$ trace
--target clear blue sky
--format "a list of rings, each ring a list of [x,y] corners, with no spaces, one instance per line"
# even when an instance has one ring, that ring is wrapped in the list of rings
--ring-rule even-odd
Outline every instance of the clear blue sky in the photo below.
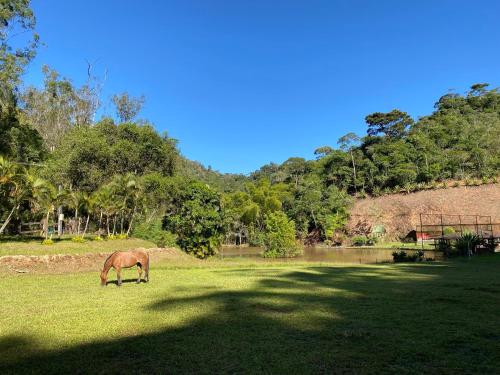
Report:
[[[338,138],[349,131],[365,134],[364,115],[399,108],[416,117],[430,113],[435,101],[450,89],[463,93],[473,82],[488,82],[495,86],[500,84],[500,1],[464,0],[365,1],[263,0],[180,0],[174,1],[134,0],[32,0],[38,21],[38,30],[46,46],[41,48],[26,77],[28,83],[41,85],[41,64],[48,64],[80,85],[86,74],[86,60],[97,61],[95,73],[109,72],[102,98],[108,102],[113,93],[127,91],[134,95],[145,94],[147,100],[142,116],[179,141],[179,147],[184,155],[223,172],[247,173],[271,161],[281,162],[292,156],[312,158],[314,149],[323,145],[335,145]],[[108,103],[103,113],[114,114]]]

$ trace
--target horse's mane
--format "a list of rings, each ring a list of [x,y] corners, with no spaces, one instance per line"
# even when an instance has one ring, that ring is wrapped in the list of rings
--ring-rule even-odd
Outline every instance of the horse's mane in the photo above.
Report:
[[[114,252],[105,260],[104,265],[105,266],[107,265],[108,261],[110,261],[113,256],[117,253],[119,252],[117,251]]]

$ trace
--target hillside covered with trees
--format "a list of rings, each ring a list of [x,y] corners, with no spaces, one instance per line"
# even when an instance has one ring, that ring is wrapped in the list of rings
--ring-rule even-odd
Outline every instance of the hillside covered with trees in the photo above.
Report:
[[[100,79],[94,76],[89,65],[87,82],[79,87],[50,67],[43,67],[44,80],[42,88],[22,86],[22,74],[35,55],[39,39],[35,31],[35,19],[27,1],[10,0],[0,15],[0,233],[16,234],[22,229],[21,223],[42,221],[46,238],[56,231],[58,214],[66,217],[66,230],[82,240],[90,233],[100,236],[134,235],[152,239],[163,245],[176,245],[202,258],[214,254],[222,243],[248,243],[270,247],[280,240],[289,251],[279,255],[293,254],[296,250],[293,241],[339,243],[344,240],[349,208],[355,198],[394,192],[409,192],[431,188],[448,179],[481,179],[487,182],[494,181],[500,170],[500,92],[484,83],[474,84],[466,94],[447,94],[438,99],[433,113],[415,120],[404,111],[395,109],[387,113],[373,113],[366,116],[367,133],[363,135],[349,133],[339,139],[337,145],[325,145],[315,150],[316,160],[292,157],[283,163],[266,165],[248,176],[221,174],[183,157],[177,147],[177,140],[156,131],[153,125],[139,117],[145,98],[118,92],[112,99],[116,114],[115,118],[97,117],[102,104]],[[11,46],[9,34],[14,26],[32,36],[24,46]]]

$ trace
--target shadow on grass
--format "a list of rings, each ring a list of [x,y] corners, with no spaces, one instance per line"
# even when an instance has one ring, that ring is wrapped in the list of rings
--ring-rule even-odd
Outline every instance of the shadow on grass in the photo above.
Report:
[[[494,289],[499,285],[498,271],[484,265],[473,268],[464,263],[454,267],[430,265],[385,267],[306,267],[296,270],[277,269],[275,274],[260,273],[253,288],[241,290],[200,290],[194,286],[189,297],[166,297],[145,306],[146,312],[179,313],[186,309],[199,311],[200,315],[182,326],[119,339],[95,342],[57,351],[42,351],[26,337],[9,337],[0,342],[0,373],[192,373],[265,373],[269,374],[340,373],[494,373],[500,364],[498,334],[499,320],[498,300],[483,300],[492,296],[469,288],[481,285]],[[255,277],[254,269],[211,270],[222,277]]]
[[[122,279],[122,283],[137,283],[137,278],[131,278],[129,279]],[[114,285],[116,286],[118,285],[118,281],[116,280],[109,280],[111,281],[107,281],[106,286],[110,285]],[[141,278],[140,283],[146,283],[146,282],[143,278],[142,280]]]

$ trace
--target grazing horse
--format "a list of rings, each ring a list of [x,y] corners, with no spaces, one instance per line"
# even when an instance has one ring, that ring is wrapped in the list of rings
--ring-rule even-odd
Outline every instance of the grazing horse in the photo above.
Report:
[[[149,282],[149,256],[146,252],[138,250],[134,250],[126,252],[115,252],[107,258],[100,276],[102,286],[107,286],[107,276],[110,268],[114,268],[117,274],[117,285],[121,286],[122,282],[121,277],[121,268],[129,268],[137,265],[138,269],[138,278],[137,283],[141,282],[142,271],[144,268],[145,274],[145,281]]]

